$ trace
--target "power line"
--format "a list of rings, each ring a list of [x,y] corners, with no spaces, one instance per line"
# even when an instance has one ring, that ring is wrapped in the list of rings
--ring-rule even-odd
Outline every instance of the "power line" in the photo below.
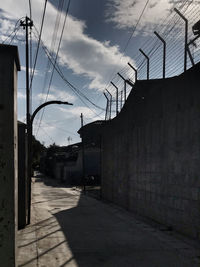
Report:
[[[41,25],[40,29],[39,38],[36,51],[35,59],[32,73],[31,78],[30,84],[30,88],[32,88],[32,84],[35,70],[36,66],[37,60],[39,49],[41,38],[43,27],[45,15],[46,10],[47,0],[45,0],[45,2],[43,12]]]
[[[39,127],[45,128],[43,127],[53,126],[58,130],[72,135],[77,136],[76,134],[72,133],[72,132],[57,126],[55,126],[55,122],[56,123],[55,121],[53,125],[53,123],[46,122],[44,123],[48,125],[46,126],[42,125]]]
[[[124,53],[128,46],[131,39],[132,39],[133,35],[134,34],[139,23],[142,17],[147,6],[149,2],[149,0],[147,0],[143,9],[140,15],[134,28],[131,34],[131,35],[128,40],[124,47],[123,52]],[[111,75],[111,78],[116,71],[116,68],[115,68]],[[120,58],[120,61],[123,56],[122,54]],[[107,83],[107,85],[106,88],[108,85]]]
[[[18,22],[16,22],[13,30],[2,43],[3,44],[11,37],[14,32],[15,34],[15,31],[19,29],[20,25],[17,26],[17,25],[20,21],[21,20],[25,17],[21,17],[21,18],[16,21]]]
[[[55,143],[55,139],[54,141],[53,139],[47,132],[47,131],[42,128],[41,129],[52,142]]]
[[[59,52],[62,39],[65,26],[67,17],[69,10],[70,4],[70,0],[68,2],[68,3],[66,11],[63,25],[60,37],[58,46],[56,56],[55,58],[53,67],[50,80],[49,83],[48,90],[46,96],[45,102],[47,101],[50,89],[50,88],[52,81],[54,73],[56,63],[57,63],[58,54]],[[42,111],[42,115],[41,115],[39,124],[37,132],[38,132],[41,124],[41,121],[43,117],[45,111],[45,107]]]
[[[54,73],[56,63],[57,63],[58,54],[59,52],[62,39],[65,26],[67,17],[69,10],[70,4],[70,0],[68,2],[68,4],[66,12],[64,21],[60,37],[58,46],[56,55],[54,63],[52,72],[51,77],[49,84],[49,85],[46,98],[45,102],[47,101],[50,89],[50,88],[52,81]],[[43,111],[44,113],[44,108]]]
[[[68,80],[64,75],[59,66],[56,63],[55,68],[56,72],[58,73],[61,78],[68,86],[79,98],[83,103],[85,105],[94,113],[97,115],[96,112],[93,111],[82,98],[84,98],[86,100],[95,107],[104,111],[105,111],[105,109],[97,105],[93,102],[86,96],[74,85],[70,82]],[[54,64],[49,51],[48,50],[48,49],[41,40],[42,47],[45,53],[52,65]],[[37,29],[35,27],[36,31],[37,33]]]
[[[123,50],[123,53],[127,48],[128,46],[131,39],[132,39],[133,35],[134,34],[141,19],[147,6],[149,2],[149,0],[147,0],[143,9],[140,15],[134,28],[131,34],[131,35],[128,40]]]
[[[54,29],[52,37],[50,51],[51,51],[50,53],[53,59],[53,53],[57,37],[58,29],[60,22],[61,14],[63,7],[63,1],[59,0],[59,4],[58,5],[56,19],[54,27]],[[49,71],[51,66],[51,63],[48,57],[47,60],[48,58],[45,72],[44,82],[43,83],[42,94],[44,94],[44,92],[46,85]],[[41,99],[40,104],[42,104],[42,100]]]
[[[60,24],[61,12],[62,14],[64,0],[60,0],[58,1],[57,12],[56,19],[54,27],[54,29],[51,42],[50,53],[53,59],[53,57],[55,44],[57,39],[58,29]],[[47,63],[45,73],[44,82],[43,80],[42,94],[44,94],[45,89],[47,82],[49,72],[51,65],[51,63],[47,57]],[[42,98],[40,101],[40,106],[42,103]],[[39,119],[38,122],[39,124]],[[41,117],[41,114],[40,115]]]
[[[9,43],[9,46],[11,44],[16,37],[16,35],[20,28],[20,24],[16,30],[15,30],[14,34],[11,39]]]

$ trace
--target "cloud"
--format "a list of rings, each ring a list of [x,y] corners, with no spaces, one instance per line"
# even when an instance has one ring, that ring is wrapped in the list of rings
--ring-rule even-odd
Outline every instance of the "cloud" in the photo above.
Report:
[[[67,101],[72,102],[70,101],[75,101],[76,97],[65,91],[57,89],[53,87],[54,88],[51,88],[50,92],[52,92],[48,95],[48,99],[49,101],[52,100],[56,100]],[[45,101],[46,99],[46,94],[42,93],[38,94],[36,94],[38,95],[34,97],[38,99],[38,100],[42,100]]]
[[[5,34],[7,31],[8,33],[8,31],[13,29],[13,24],[12,20],[6,19],[2,19],[1,17],[0,22],[1,28],[1,32]]]
[[[54,134],[53,133],[56,129],[56,125],[45,122],[47,121],[42,121],[41,126],[42,128],[44,128],[42,127],[47,128],[47,129],[50,134]],[[40,119],[35,118],[34,121],[33,126],[37,126],[36,125],[38,126],[40,123]],[[37,127],[35,128],[37,129]]]
[[[107,22],[112,22],[117,28],[122,29],[129,29],[127,28],[133,29],[137,22],[144,8],[147,1],[145,0],[138,1],[128,0],[109,0],[108,9],[107,7],[106,16]],[[174,4],[172,1],[166,0],[151,0],[148,4],[145,10],[138,26],[138,30],[134,35],[141,34],[140,30],[145,26],[146,30],[150,30],[154,28],[156,24],[160,24],[160,21],[168,15]]]
[[[26,94],[18,91],[17,94],[18,99],[26,99]]]
[[[54,139],[57,134],[58,134],[57,132],[56,125],[54,124],[50,124],[43,120],[41,124],[39,119],[35,118],[33,124],[33,135],[36,135],[36,133],[38,134],[37,138],[39,137],[40,140],[45,141],[45,143],[50,144],[55,142]],[[40,123],[40,127],[38,132],[38,126]]]
[[[68,16],[66,26],[61,45],[60,52],[60,63],[66,66],[71,69],[74,73],[78,75],[82,75],[90,80],[89,89],[94,89],[104,90],[113,69],[121,69],[129,61],[133,61],[128,57],[123,55],[117,45],[111,46],[109,42],[101,42],[85,34],[86,24],[82,21],[78,20],[72,16]],[[52,32],[46,31],[44,36],[46,44],[51,44]],[[53,20],[51,23],[49,20],[48,25],[53,24]],[[47,16],[51,18],[55,17],[55,13],[54,16]],[[53,10],[50,11],[53,13]]]
[[[64,114],[65,114],[64,116],[69,119],[75,117],[80,117],[81,112],[85,118],[90,119],[90,121],[100,120],[98,119],[100,119],[98,115],[99,114],[95,115],[96,114],[96,110],[91,108],[91,109],[87,107],[83,106],[78,106],[80,107],[74,106],[70,106],[66,109],[63,107],[58,107],[59,110]]]
[[[36,75],[41,75],[39,70],[35,69],[34,74],[34,75],[38,76]],[[26,67],[25,66],[21,66],[21,70],[25,72],[26,72]],[[30,67],[29,69],[29,73],[31,73],[32,69]]]
[[[90,79],[89,89],[95,89],[104,90],[113,69],[120,69],[127,64],[128,61],[133,61],[128,57],[122,55],[118,46],[111,46],[108,42],[102,43],[94,39],[83,34],[83,31],[80,35],[75,38],[68,38],[65,43],[62,47],[63,56],[62,58],[63,62],[66,62],[67,66],[72,69],[75,73],[79,75],[83,75]]]
[[[85,34],[86,26],[85,22],[68,15],[59,54],[59,62],[70,69],[76,74],[86,77],[90,80],[89,89],[95,89],[104,90],[107,83],[114,69],[122,69],[128,61],[133,62],[129,57],[123,55],[117,45],[110,45],[109,41],[101,42]],[[42,38],[46,46],[50,49],[57,12],[57,10],[49,1],[47,6]],[[24,4],[24,0],[13,1],[9,0],[3,2],[1,5],[5,21],[9,18],[16,18],[16,13],[18,17],[23,16],[28,12],[28,3]],[[35,0],[32,4],[32,11],[34,24],[38,29],[40,28],[41,18],[44,2],[40,0]],[[60,37],[62,26],[64,19],[64,14],[62,13],[60,26],[57,30],[57,36]],[[55,40],[55,47],[57,47],[59,40]],[[5,29],[11,26],[4,26]]]
[[[69,136],[73,138],[73,142],[79,142],[80,140],[79,136],[76,131],[80,128],[80,114],[76,113],[77,114],[77,118],[73,118],[75,117],[69,112],[70,106],[66,108],[62,107],[60,110],[60,106],[57,106],[54,110],[55,115],[56,113],[57,119],[52,119],[52,114],[50,114],[49,118],[48,116],[42,120],[41,125],[40,123],[40,119],[36,117],[34,120],[33,127],[33,132],[35,136],[37,132],[37,134],[36,138],[45,142],[45,146],[54,143],[55,141],[57,145],[68,145],[68,141],[67,139]],[[69,124],[71,125],[75,122],[77,122],[76,126],[74,130],[69,129]],[[38,132],[38,127],[39,123],[40,125],[39,131]]]

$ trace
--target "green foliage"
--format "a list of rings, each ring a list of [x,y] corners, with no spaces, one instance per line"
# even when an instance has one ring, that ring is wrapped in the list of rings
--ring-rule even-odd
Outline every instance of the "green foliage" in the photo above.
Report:
[[[47,157],[49,157],[53,155],[60,150],[60,146],[59,146],[54,143],[53,144],[49,146],[46,150],[47,154]]]
[[[46,151],[46,147],[37,140],[36,139],[33,135],[32,138],[32,166],[34,170],[38,164],[39,166],[40,162],[40,158],[45,151]]]

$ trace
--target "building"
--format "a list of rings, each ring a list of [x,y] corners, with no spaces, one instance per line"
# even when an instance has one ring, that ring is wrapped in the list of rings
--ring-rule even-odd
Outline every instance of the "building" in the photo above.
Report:
[[[18,229],[21,229],[25,227],[27,223],[28,196],[27,169],[27,141],[26,128],[26,124],[22,123],[23,122],[18,121]]]

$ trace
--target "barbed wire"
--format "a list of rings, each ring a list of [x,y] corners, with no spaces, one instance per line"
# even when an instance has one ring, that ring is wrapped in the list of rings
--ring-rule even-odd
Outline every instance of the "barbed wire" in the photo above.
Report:
[[[185,27],[183,19],[174,11],[160,23],[155,29],[166,42],[166,77],[170,77],[181,74],[184,69],[184,38],[185,32],[184,27]],[[153,33],[146,42],[140,46],[143,51],[147,54],[150,60],[150,79],[162,78],[162,65],[163,55],[162,44],[158,38]],[[200,6],[195,4],[191,1],[187,0],[176,6],[179,11],[185,16],[188,21],[188,40],[195,38],[192,31],[192,27],[199,19]],[[137,51],[132,57],[136,67],[139,80],[146,80],[147,70],[146,59]],[[128,66],[126,66],[119,71],[124,78],[133,81],[135,80],[135,72]],[[200,40],[196,40],[196,47],[192,46],[192,55],[194,59],[195,63],[200,62]],[[116,74],[111,81],[118,87],[119,91],[124,90],[124,81]],[[113,97],[113,104],[116,97],[116,90],[111,84],[107,88]],[[187,68],[189,68],[193,65],[187,56]],[[127,90],[127,96],[128,96],[131,90]]]

